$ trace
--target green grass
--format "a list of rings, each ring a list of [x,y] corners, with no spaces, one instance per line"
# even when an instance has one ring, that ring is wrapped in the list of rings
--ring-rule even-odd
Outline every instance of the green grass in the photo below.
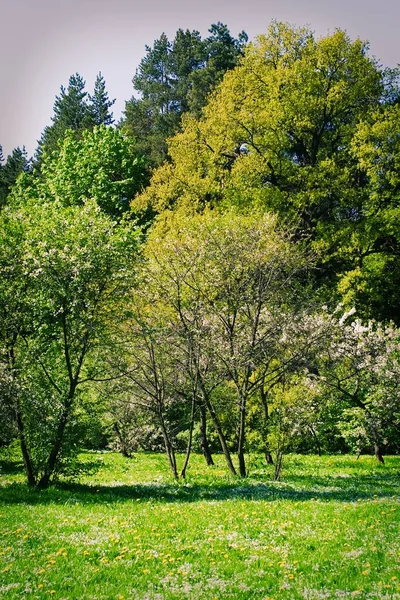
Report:
[[[400,599],[400,457],[388,457],[384,466],[378,466],[372,457],[331,456],[321,457],[287,456],[282,482],[271,482],[271,470],[258,458],[249,459],[250,477],[245,481],[227,476],[222,457],[217,457],[217,466],[207,469],[201,456],[193,456],[186,484],[176,484],[171,481],[165,456],[140,454],[130,461],[111,453],[86,453],[80,458],[89,470],[75,481],[65,480],[46,491],[33,491],[25,487],[21,465],[3,453],[0,487],[0,599],[112,600],[217,599],[328,599],[333,598]]]

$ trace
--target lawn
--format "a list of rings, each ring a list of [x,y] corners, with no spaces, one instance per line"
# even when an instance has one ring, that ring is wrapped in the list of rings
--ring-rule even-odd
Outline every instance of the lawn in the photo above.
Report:
[[[400,457],[388,457],[384,466],[378,465],[373,457],[333,456],[316,457],[293,455],[287,457],[281,483],[271,481],[271,469],[259,458],[249,457],[250,477],[245,481],[227,476],[221,456],[215,467],[207,468],[201,456],[192,456],[186,484],[176,484],[171,481],[165,457],[157,454],[140,454],[129,460],[112,453],[84,453],[80,459],[87,471],[74,479],[64,479],[51,489],[40,492],[29,490],[24,483],[21,463],[2,450],[0,469],[0,599],[112,600],[217,599],[252,600],[356,598],[363,599],[400,599]]]

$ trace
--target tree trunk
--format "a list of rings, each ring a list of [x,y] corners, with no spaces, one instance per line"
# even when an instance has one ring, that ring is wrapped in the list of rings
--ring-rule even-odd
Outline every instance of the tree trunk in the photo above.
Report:
[[[50,454],[45,467],[44,472],[38,483],[38,487],[41,489],[45,489],[49,486],[51,477],[54,472],[57,460],[61,447],[64,435],[65,429],[69,416],[75,391],[75,386],[70,391],[68,398],[65,403],[63,411],[59,421],[57,430]]]
[[[239,464],[239,472],[241,477],[246,477],[246,470],[244,452],[245,434],[245,430],[246,408],[245,399],[241,399],[240,408],[239,418],[238,437],[238,445],[237,452]]]
[[[126,458],[132,458],[132,453],[129,451],[127,443],[125,441],[124,436],[117,422],[115,422],[113,426],[115,432],[119,441],[121,454]]]
[[[384,460],[383,456],[382,449],[378,442],[375,442],[374,447],[374,451],[376,459],[380,464],[384,464]]]
[[[169,436],[161,410],[159,408],[159,416],[161,429],[164,441],[164,443],[172,474],[175,480],[179,479],[177,470],[177,466],[175,452]]]
[[[232,475],[238,475],[233,464],[226,440],[224,435],[222,429],[220,422],[213,406],[203,386],[202,387],[203,399],[206,405],[209,412],[215,428],[217,432],[223,454],[227,464],[228,468]]]
[[[24,427],[18,401],[17,401],[15,413],[16,413],[16,420],[19,437],[20,444],[25,470],[27,477],[28,485],[34,487],[36,484],[36,479],[35,477],[32,463],[26,442]]]
[[[189,432],[189,436],[186,453],[182,469],[181,474],[182,479],[185,479],[186,473],[187,468],[191,452],[193,435],[194,422],[195,418],[195,408],[196,404],[194,395],[192,401],[191,418]]]
[[[270,451],[268,439],[269,427],[269,411],[268,404],[267,395],[264,389],[260,389],[260,396],[263,409],[263,426],[264,448],[264,453],[267,464],[272,465],[274,464],[272,455]]]
[[[316,444],[318,456],[320,456],[322,455],[322,451],[320,442],[318,437],[313,427],[309,425],[309,428],[312,434]]]
[[[207,434],[207,423],[206,406],[201,401],[199,406],[200,410],[200,443],[203,455],[205,459],[208,466],[214,465],[214,463],[208,441]]]
[[[282,469],[283,461],[283,451],[282,449],[278,449],[276,453],[276,459],[274,471],[274,479],[275,481],[279,481]]]

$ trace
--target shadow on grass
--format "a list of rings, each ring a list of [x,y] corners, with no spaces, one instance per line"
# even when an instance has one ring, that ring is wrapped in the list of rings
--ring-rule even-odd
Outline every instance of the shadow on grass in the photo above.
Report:
[[[3,475],[16,475],[21,474],[22,471],[23,473],[23,464],[24,463],[11,460],[0,460],[0,476]]]
[[[234,480],[207,484],[197,483],[181,484],[167,483],[107,486],[105,485],[95,486],[73,483],[58,483],[47,490],[41,491],[30,489],[23,483],[15,483],[0,487],[0,503],[9,504],[26,504],[30,505],[41,504],[110,504],[132,502],[171,503],[180,502],[254,500],[277,501],[281,500],[298,501],[318,500],[326,502],[332,501],[351,502],[391,497],[399,493],[399,482],[398,475],[391,473],[380,473],[376,476],[366,475],[342,478],[334,477],[290,477],[284,482],[279,482],[252,480]]]

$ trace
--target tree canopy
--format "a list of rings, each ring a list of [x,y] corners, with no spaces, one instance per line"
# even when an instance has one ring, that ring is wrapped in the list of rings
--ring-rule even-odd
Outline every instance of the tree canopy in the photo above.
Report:
[[[201,210],[205,206],[233,207],[244,212],[255,207],[279,214],[280,218],[295,225],[300,236],[306,236],[321,257],[319,285],[327,286],[327,293],[350,302],[345,281],[356,278],[367,279],[369,284],[360,283],[357,307],[366,316],[399,319],[398,304],[394,299],[397,282],[397,260],[393,244],[384,241],[379,229],[384,229],[397,204],[394,196],[395,157],[390,154],[398,142],[395,123],[397,107],[391,106],[398,95],[396,73],[384,70],[367,54],[368,46],[359,40],[353,42],[340,30],[325,38],[317,39],[310,30],[274,23],[267,34],[250,44],[240,65],[228,72],[198,119],[191,115],[184,115],[183,130],[168,142],[171,161],[155,171],[150,185],[133,205],[150,206],[159,211],[184,206],[188,210]],[[380,313],[376,312],[382,295],[383,273],[389,271],[392,282],[390,295]],[[378,183],[378,157],[392,166]],[[381,136],[378,147],[372,142],[366,147],[366,137]],[[362,297],[362,291],[368,287],[368,299]]]

